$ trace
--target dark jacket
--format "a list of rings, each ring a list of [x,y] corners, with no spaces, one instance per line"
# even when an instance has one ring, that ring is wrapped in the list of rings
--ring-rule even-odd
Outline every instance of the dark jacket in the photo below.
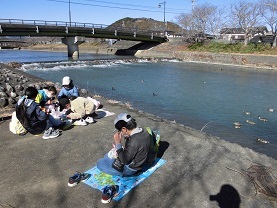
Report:
[[[136,133],[127,138],[125,142],[125,147],[117,150],[118,157],[122,163],[123,163],[133,169],[138,170],[142,169],[143,165],[147,162],[149,149],[150,149],[150,142],[149,133],[144,129],[142,129],[142,131],[138,133]]]
[[[16,105],[16,115],[18,119],[24,127],[29,132],[32,134],[39,134],[43,132],[46,128],[48,120],[48,116],[34,100],[25,98],[26,97],[22,97],[18,102]]]

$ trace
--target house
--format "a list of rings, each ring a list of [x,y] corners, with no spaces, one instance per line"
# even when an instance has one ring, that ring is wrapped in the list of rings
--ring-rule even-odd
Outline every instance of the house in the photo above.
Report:
[[[219,39],[230,42],[243,42],[245,38],[245,33],[243,29],[241,28],[223,28],[222,30],[221,28]],[[259,26],[261,27],[256,27],[250,28],[250,35],[249,40],[255,36],[259,35],[260,36],[265,36],[268,31],[266,27],[264,26]]]

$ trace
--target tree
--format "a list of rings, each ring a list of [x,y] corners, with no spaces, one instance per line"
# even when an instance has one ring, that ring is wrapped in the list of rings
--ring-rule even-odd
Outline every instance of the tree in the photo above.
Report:
[[[217,34],[224,23],[223,12],[224,11],[217,6],[214,6],[208,3],[204,3],[206,4],[199,5],[194,7],[191,12],[184,14],[179,15],[177,18],[178,23],[187,31],[187,35],[194,38],[196,42],[200,40],[195,37],[200,34],[201,34],[205,37],[206,34],[210,34],[215,35]]]
[[[188,13],[186,14],[182,14],[178,16],[177,16],[176,20],[177,18],[178,23],[182,26],[184,33],[183,35],[186,40],[190,40],[194,39],[194,37],[197,33],[196,29],[194,27],[192,14]]]
[[[276,47],[276,43],[277,23],[277,1],[275,0],[262,0],[260,8],[260,12],[263,19],[269,26],[272,32],[273,36],[273,42],[272,46],[275,47]]]
[[[258,4],[250,2],[240,1],[240,2],[232,4],[231,7],[230,17],[233,22],[234,26],[237,27],[241,28],[244,33],[244,45],[247,45],[252,34],[251,35],[251,30],[257,25],[261,17],[259,8]]]

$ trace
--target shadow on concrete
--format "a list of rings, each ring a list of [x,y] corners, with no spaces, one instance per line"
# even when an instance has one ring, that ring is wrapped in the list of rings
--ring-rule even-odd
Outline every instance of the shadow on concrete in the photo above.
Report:
[[[157,155],[157,158],[162,158],[162,157],[164,153],[167,149],[169,147],[169,143],[165,141],[161,141],[160,144]]]
[[[228,184],[224,184],[221,188],[219,193],[215,195],[210,195],[210,201],[217,201],[219,207],[222,208],[239,208],[240,206],[241,200],[238,191],[232,186]]]

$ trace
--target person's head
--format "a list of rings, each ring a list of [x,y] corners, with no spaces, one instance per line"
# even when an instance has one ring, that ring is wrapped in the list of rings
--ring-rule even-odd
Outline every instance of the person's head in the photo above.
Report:
[[[45,89],[47,89],[46,93],[47,97],[52,99],[53,98],[56,96],[57,92],[56,88],[54,87],[56,86],[49,86],[49,87]]]
[[[25,94],[29,100],[30,99],[35,100],[36,97],[38,93],[38,90],[34,87],[29,87],[25,90]]]
[[[114,124],[117,131],[122,132],[123,135],[125,135],[129,132],[137,127],[137,124],[135,119],[131,117],[132,116],[126,113],[122,113],[118,115],[117,116],[115,120],[114,119]]]
[[[61,110],[65,109],[69,109],[71,106],[70,105],[70,101],[68,97],[64,95],[59,99],[60,110],[61,108]]]
[[[70,78],[69,76],[65,76],[64,78],[63,76],[62,85],[65,89],[71,89],[73,86],[73,82]]]

